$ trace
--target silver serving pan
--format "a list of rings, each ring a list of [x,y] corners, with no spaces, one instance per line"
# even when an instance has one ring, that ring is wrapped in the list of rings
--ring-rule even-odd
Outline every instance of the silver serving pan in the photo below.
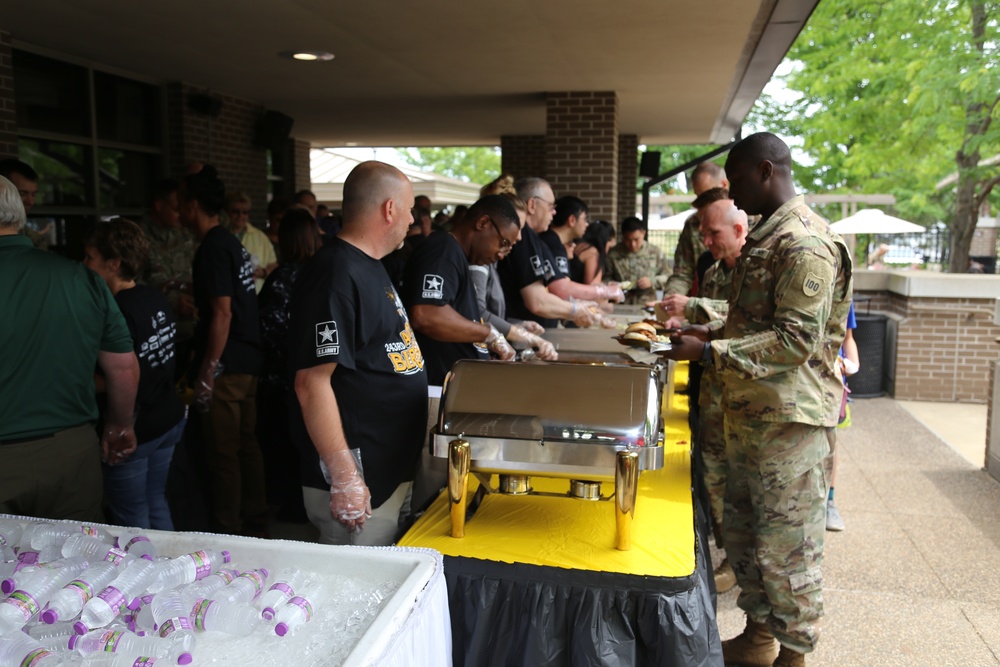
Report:
[[[471,360],[457,361],[444,385],[438,422],[434,437],[434,455],[448,458],[450,442],[460,437],[471,444],[471,468],[480,472],[596,480],[614,480],[617,451],[636,451],[640,470],[660,469],[663,465],[661,410],[662,385],[656,368],[642,365],[599,366],[567,363],[506,363]]]

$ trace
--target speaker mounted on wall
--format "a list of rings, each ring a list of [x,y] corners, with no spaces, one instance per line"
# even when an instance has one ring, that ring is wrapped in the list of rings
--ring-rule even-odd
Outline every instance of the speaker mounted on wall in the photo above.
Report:
[[[256,126],[254,143],[259,147],[275,150],[280,149],[289,136],[293,125],[294,119],[278,111],[268,110],[261,117]]]
[[[642,154],[639,169],[639,176],[648,179],[656,178],[660,173],[660,168],[661,152],[647,151]]]

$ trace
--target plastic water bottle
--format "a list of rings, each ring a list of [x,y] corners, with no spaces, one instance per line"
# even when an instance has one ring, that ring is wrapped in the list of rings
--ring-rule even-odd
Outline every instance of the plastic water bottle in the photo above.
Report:
[[[95,562],[104,560],[117,565],[126,564],[136,559],[136,555],[131,555],[120,549],[91,536],[82,534],[69,537],[62,546],[62,553],[64,557],[80,555],[85,556]]]
[[[55,562],[40,568],[24,579],[22,586],[13,592],[0,603],[0,632],[20,629],[31,620],[54,593],[85,570],[88,564],[84,557],[74,557]]]
[[[16,552],[11,548],[5,545],[0,545],[0,561],[11,561],[16,560]]]
[[[68,643],[71,637],[76,636],[72,622],[65,622],[52,625],[40,624],[31,624],[26,629],[27,634],[49,649],[55,649],[59,652],[67,650]]]
[[[15,559],[3,559],[0,563],[0,582],[3,582],[13,578],[18,567],[21,563]],[[9,591],[2,591],[2,583],[0,583],[0,592],[5,596]]]
[[[192,654],[184,650],[181,643],[150,636],[141,637],[129,631],[98,629],[83,635],[75,635],[68,640],[68,648],[84,655],[99,652],[114,653],[135,658],[142,656],[165,658],[177,664],[186,665],[192,661]]]
[[[296,590],[306,582],[306,573],[297,568],[287,568],[278,573],[275,583],[260,597],[261,614],[264,619],[272,621],[276,610],[280,609],[288,600],[296,594]]]
[[[100,561],[91,566],[78,577],[69,583],[51,597],[46,609],[42,611],[40,618],[45,624],[54,624],[60,619],[68,620],[76,617],[97,592],[102,591],[120,571],[112,562]]]
[[[149,592],[154,594],[202,579],[208,576],[230,561],[230,554],[227,550],[219,553],[211,549],[205,549],[181,556],[177,558],[157,564],[158,572],[154,581],[149,587]]]
[[[5,578],[0,583],[0,591],[6,596],[21,586],[26,577],[40,568],[36,565],[28,565],[18,560],[13,567],[13,571]]]
[[[150,656],[136,657],[130,655],[110,653],[94,653],[84,657],[82,661],[77,664],[81,667],[152,667],[157,664],[164,664],[168,661],[164,659],[159,659]]]
[[[174,641],[184,646],[184,650],[191,651],[194,646],[195,638],[191,628],[190,615],[191,607],[190,603],[180,591],[168,591],[156,595],[153,599],[151,605],[154,620],[158,627],[159,636],[165,639],[170,638]]]
[[[128,527],[119,538],[118,542],[121,549],[127,553],[134,556],[150,559],[154,559],[157,555],[157,551],[155,546],[142,529],[133,527]]]
[[[126,604],[144,591],[149,585],[155,575],[155,566],[152,562],[142,559],[136,559],[126,566],[109,585],[104,588],[97,596],[88,601],[84,607],[81,620],[76,626],[80,635],[91,629],[106,626],[125,610]]]
[[[240,572],[233,569],[224,568],[211,575],[193,583],[183,589],[185,595],[191,598],[215,598],[214,594],[221,589],[235,581],[240,576]]]
[[[304,589],[302,594],[291,597],[275,616],[277,622],[275,626],[275,633],[280,636],[284,636],[290,631],[313,618],[315,606],[322,603],[325,595],[321,588],[314,586]]]
[[[0,519],[0,544],[14,550],[18,548],[22,537],[23,529],[19,521],[7,519]]]
[[[247,604],[256,598],[262,591],[269,575],[267,569],[262,568],[245,572],[234,581],[223,589],[216,598],[222,601],[238,604]]]
[[[132,614],[133,631],[149,633],[155,631],[156,625],[152,612],[152,608],[151,604],[154,598],[152,595],[147,595],[140,598],[140,602],[141,606],[136,610]]]
[[[59,667],[64,664],[62,659],[35,639],[22,632],[14,632],[0,636],[0,665],[28,666],[33,667]]]
[[[191,616],[194,627],[200,630],[214,631],[237,636],[246,636],[255,631],[261,622],[256,610],[251,607],[227,602],[208,599],[202,599],[195,602],[191,610]]]
[[[41,523],[35,524],[30,536],[29,543],[32,549],[40,550],[46,546],[56,544],[61,545],[69,538],[76,535],[84,535],[92,537],[108,545],[114,544],[114,538],[105,530],[98,526],[83,524],[71,524]]]

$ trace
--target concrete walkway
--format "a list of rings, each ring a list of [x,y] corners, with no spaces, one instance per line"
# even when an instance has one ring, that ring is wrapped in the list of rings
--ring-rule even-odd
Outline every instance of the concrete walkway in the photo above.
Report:
[[[985,445],[985,415],[977,465],[968,459],[934,433],[972,433],[959,439],[973,444],[969,459],[976,459],[974,430],[950,403],[931,429],[925,424],[932,416],[919,419],[891,398],[857,399],[852,404],[853,427],[838,432],[838,467],[835,498],[848,528],[842,533],[827,533],[824,568],[826,616],[819,648],[806,660],[809,667],[946,667],[1000,667],[1000,484],[981,470]],[[719,627],[723,639],[739,634],[744,622],[733,591],[719,597]],[[920,406],[906,406],[921,416]]]

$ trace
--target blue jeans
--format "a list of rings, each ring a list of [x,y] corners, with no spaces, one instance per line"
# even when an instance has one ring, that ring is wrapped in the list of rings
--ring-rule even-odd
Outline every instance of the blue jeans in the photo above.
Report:
[[[165,495],[168,474],[175,447],[181,439],[187,419],[186,416],[167,432],[158,438],[138,445],[136,453],[124,463],[114,466],[103,464],[105,499],[113,518],[123,525],[157,530],[174,531],[173,524]]]

